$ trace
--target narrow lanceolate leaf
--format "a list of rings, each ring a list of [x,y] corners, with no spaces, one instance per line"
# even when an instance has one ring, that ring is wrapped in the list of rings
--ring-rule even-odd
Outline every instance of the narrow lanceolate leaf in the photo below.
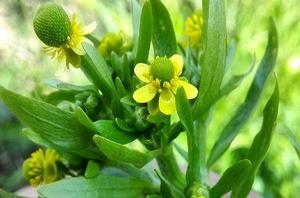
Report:
[[[22,96],[0,87],[0,96],[3,101],[8,107],[23,123],[31,128],[34,132],[38,133],[40,137],[62,149],[65,151],[82,156],[83,157],[95,159],[99,157],[99,153],[96,147],[92,146],[93,144],[92,140],[93,132],[92,132],[78,121],[74,114],[60,109],[50,104],[33,99]]]
[[[88,78],[99,88],[104,95],[106,97],[111,99],[115,90],[113,82],[110,71],[109,70],[104,59],[97,51],[95,47],[87,43],[83,43],[83,47],[86,52],[86,55],[82,56],[81,63],[81,69],[87,77]]]
[[[255,77],[248,92],[244,103],[239,106],[234,115],[230,120],[222,131],[218,139],[214,145],[208,160],[208,165],[211,166],[229,147],[231,143],[237,135],[242,127],[244,126],[258,102],[266,83],[267,78],[272,71],[275,66],[278,48],[276,27],[273,20],[270,20],[269,37],[267,47],[263,58],[256,73]]]
[[[69,198],[75,198],[73,197],[82,198],[90,197],[105,198],[109,197],[112,198],[132,198],[134,197],[139,198],[143,198],[146,194],[151,193],[155,193],[155,190],[152,185],[145,181],[139,179],[133,178],[118,177],[114,176],[104,175],[100,175],[94,178],[75,177],[61,180],[57,182],[51,184],[45,185],[38,189],[38,193],[39,193],[41,197],[54,198],[60,197]]]
[[[158,56],[165,56],[169,57],[176,53],[177,49],[175,33],[174,31],[172,22],[169,14],[167,9],[160,0],[150,0],[152,8],[153,21],[152,38],[152,42],[154,49],[155,55]]]
[[[139,0],[132,0],[132,20],[133,36],[133,51],[135,55],[136,53],[137,48],[138,44],[138,40],[139,30],[140,23],[141,9],[142,9],[138,1]]]
[[[151,3],[148,1],[146,1],[143,6],[141,14],[139,32],[138,41],[138,45],[136,53],[136,63],[141,63],[139,62],[146,63],[147,63],[149,52],[151,42],[152,32],[152,23],[153,21]]]
[[[114,161],[118,161],[123,162],[130,163],[136,166],[137,167],[142,167],[153,159],[158,153],[155,149],[155,151],[151,151],[147,153],[139,152],[141,151],[131,149],[125,146],[112,141],[98,135],[94,135],[93,139],[95,144],[98,146],[99,150],[105,154],[108,158]]]
[[[225,0],[203,0],[203,17],[204,21],[203,38],[203,47],[204,53],[203,60],[203,64],[201,68],[200,90],[195,111],[194,117],[198,118],[206,112],[214,102],[219,93],[221,85],[225,70],[226,48],[226,25],[225,4]]]
[[[191,106],[185,94],[185,92],[183,88],[181,87],[179,88],[178,89],[176,95],[176,107],[177,113],[180,119],[180,121],[184,127],[187,133],[191,136],[193,136],[194,129],[193,126],[193,122]]]
[[[299,159],[300,159],[300,143],[297,139],[296,137],[291,130],[287,127],[286,126],[284,130],[290,142],[293,146],[297,154]]]
[[[217,99],[218,99],[229,94],[230,93],[240,85],[245,78],[246,77],[251,73],[255,65],[256,59],[254,55],[253,61],[248,71],[243,74],[233,76],[225,85],[221,87],[220,93]]]
[[[246,158],[250,160],[252,164],[252,168],[250,173],[242,183],[241,181],[239,188],[238,188],[232,192],[232,198],[246,198],[248,194],[251,190],[252,185],[254,181],[255,175],[260,165],[264,159],[269,148],[273,134],[276,125],[277,113],[278,115],[279,95],[278,85],[276,81],[276,86],[274,90],[273,94],[266,105],[264,109],[263,118],[263,122],[262,127],[259,133],[255,137],[247,155]]]
[[[187,180],[187,184],[190,185],[194,182],[198,181],[201,177],[200,172],[200,151],[199,142],[200,144],[199,134],[194,129],[194,127],[191,107],[185,94],[185,92],[183,88],[182,87],[177,90],[176,97],[176,109],[181,122],[187,134],[188,144],[188,155],[189,153],[188,160],[189,164],[187,170],[186,176]]]
[[[84,91],[88,91],[93,92],[97,94],[98,93],[97,88],[93,85],[87,85],[83,86],[75,85],[67,83],[61,82],[63,81],[55,80],[51,80],[47,82],[48,85],[56,89],[64,91],[71,91],[75,93],[83,92]]]
[[[232,191],[232,190],[237,188],[240,184],[240,182],[244,180],[249,174],[252,166],[250,161],[246,159],[239,161],[227,169],[219,180],[216,185],[211,188],[210,193],[210,197],[213,198],[219,198],[221,197],[228,192]]]
[[[161,182],[160,187],[160,194],[164,197],[173,198],[175,197],[173,193],[174,190],[177,190],[174,188],[172,188],[172,186],[167,179],[162,176],[156,169],[155,171],[156,173],[158,177],[159,177]]]

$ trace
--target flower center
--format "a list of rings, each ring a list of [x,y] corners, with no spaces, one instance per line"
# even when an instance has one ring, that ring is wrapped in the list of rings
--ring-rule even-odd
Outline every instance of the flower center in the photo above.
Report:
[[[40,7],[36,14],[34,18],[33,24],[35,33],[36,33],[40,40],[47,45],[53,47],[60,47],[66,43],[69,36],[71,32],[71,25],[68,16],[62,7],[54,3],[46,3],[46,4]]]
[[[162,81],[160,82],[168,81],[169,83],[174,76],[174,67],[171,61],[166,57],[157,57],[151,64],[151,73],[154,79],[158,79]]]

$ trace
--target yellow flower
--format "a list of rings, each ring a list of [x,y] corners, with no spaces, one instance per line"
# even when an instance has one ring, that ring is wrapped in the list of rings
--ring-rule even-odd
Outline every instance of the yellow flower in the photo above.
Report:
[[[45,155],[42,149],[38,149],[38,150],[31,154],[31,157],[25,160],[23,164],[23,173],[26,180],[34,187],[39,185],[40,184],[47,184],[55,181],[59,178],[56,163],[60,158],[59,154],[54,150],[52,149],[47,149],[45,153]]]
[[[46,45],[44,48],[46,52],[52,56],[53,58],[57,58],[60,63],[64,59],[65,59],[67,67],[71,64],[75,67],[80,67],[80,56],[86,54],[81,44],[85,41],[91,43],[91,42],[84,36],[94,31],[96,27],[96,23],[94,22],[84,28],[76,19],[76,14],[73,14],[71,22],[67,14],[62,7],[54,3],[50,2],[45,4],[39,8],[34,18],[33,24],[34,30],[39,39]]]
[[[96,23],[94,22],[84,27],[77,21],[77,17],[75,13],[74,13],[72,17],[71,24],[71,32],[67,39],[66,43],[60,47],[44,46],[44,50],[50,55],[53,57],[51,58],[57,58],[58,62],[62,62],[64,60],[66,61],[66,65],[69,69],[69,64],[73,65],[75,67],[80,67],[80,56],[85,55],[85,52],[82,46],[82,42],[87,42],[91,44],[93,44],[92,42],[85,37],[85,35],[89,34],[95,30],[96,28]]]
[[[190,43],[192,47],[199,48],[200,46],[201,37],[202,33],[203,25],[203,19],[202,12],[200,11],[195,11],[192,16],[188,17],[185,23],[185,35],[187,35]]]
[[[134,71],[136,75],[142,82],[147,83],[145,85],[135,91],[133,95],[134,100],[139,103],[148,103],[154,99],[157,94],[159,95],[158,104],[159,110],[166,115],[170,115],[176,111],[175,96],[178,87],[183,87],[185,91],[186,95],[188,99],[192,99],[196,97],[198,93],[197,88],[185,81],[178,77],[182,74],[183,64],[183,58],[179,55],[174,55],[170,58],[164,57],[157,57],[150,65],[139,63],[135,66]]]

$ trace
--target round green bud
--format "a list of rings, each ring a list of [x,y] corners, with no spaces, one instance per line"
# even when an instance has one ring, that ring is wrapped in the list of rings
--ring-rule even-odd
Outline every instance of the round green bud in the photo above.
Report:
[[[174,77],[174,67],[171,61],[166,57],[157,57],[151,64],[151,73],[154,79],[158,79],[162,81],[160,82],[169,81]]]
[[[62,7],[54,3],[47,3],[43,5],[42,5],[37,12],[34,18],[33,23],[34,30],[40,40],[44,43],[49,46],[56,47],[60,47],[66,43],[67,39],[71,32],[71,23],[69,18],[67,14]]]

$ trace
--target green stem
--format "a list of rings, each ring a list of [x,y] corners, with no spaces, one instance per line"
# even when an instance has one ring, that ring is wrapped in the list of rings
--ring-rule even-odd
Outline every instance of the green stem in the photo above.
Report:
[[[203,185],[203,186],[207,185],[208,181],[208,176],[206,164],[206,141],[207,119],[208,117],[209,116],[205,115],[200,118],[194,122],[194,130],[190,132],[192,133],[187,133],[188,149],[189,160],[188,161],[188,167],[186,176],[187,184],[185,191],[188,196],[190,196],[193,191]]]
[[[183,192],[185,184],[185,180],[184,176],[179,168],[175,158],[172,146],[172,144],[171,144],[161,149],[160,154],[156,157],[158,164],[159,168],[162,175],[171,182],[174,186],[175,187],[182,192]]]
[[[199,126],[196,129],[198,128],[198,132],[199,140],[198,144],[200,145],[200,158],[199,156],[200,162],[200,180],[202,184],[207,184],[208,182],[208,172],[206,164],[206,158],[207,134],[207,120],[208,116],[204,116],[198,123]]]

